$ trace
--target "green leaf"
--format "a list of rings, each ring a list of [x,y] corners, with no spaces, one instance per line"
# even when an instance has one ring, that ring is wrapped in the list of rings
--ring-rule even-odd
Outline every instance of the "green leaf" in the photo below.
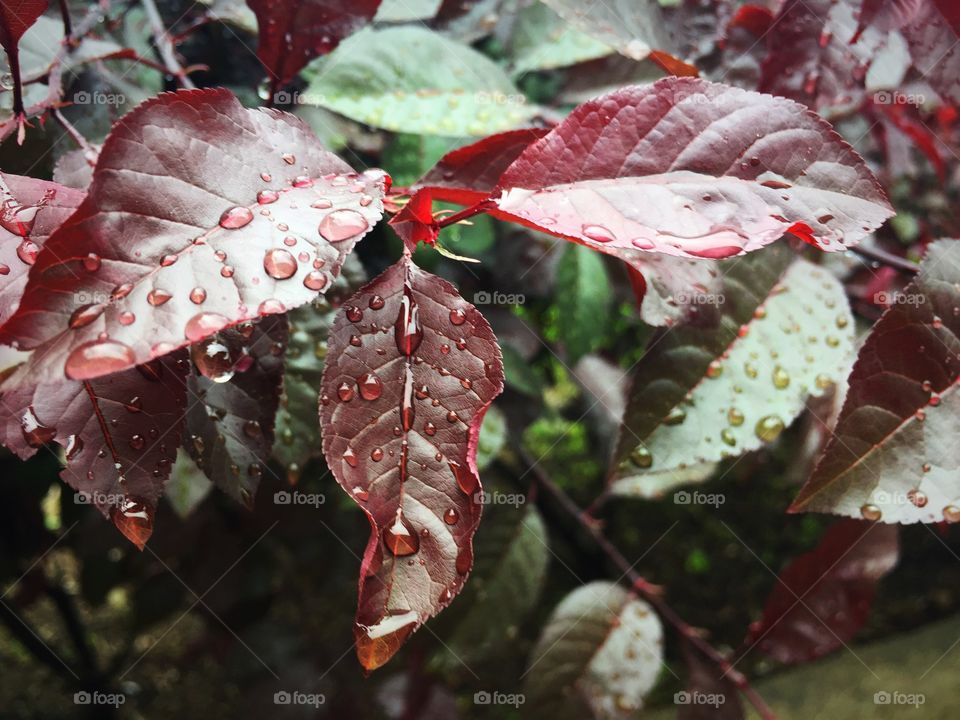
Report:
[[[579,358],[595,349],[604,342],[613,301],[613,291],[602,257],[595,251],[582,245],[571,243],[566,246],[557,268],[557,303],[560,313],[558,330],[560,339],[565,346],[570,364],[575,363]]]
[[[676,473],[706,477],[709,464],[759,448],[772,441],[801,413],[809,396],[820,396],[844,379],[853,357],[853,321],[842,285],[825,270],[795,256],[787,244],[778,244],[753,255],[720,263],[722,286],[720,293],[705,293],[695,301],[696,320],[656,336],[635,369],[615,458],[611,489],[614,494],[648,494],[676,484]]]
[[[289,481],[295,482],[307,461],[322,454],[318,413],[318,397],[327,345],[327,337],[340,301],[353,293],[366,279],[366,275],[355,255],[349,255],[338,277],[327,292],[312,303],[295,309],[288,313],[290,328],[281,401],[276,420],[276,440],[272,450],[273,457],[286,467]]]
[[[446,154],[457,147],[458,143],[453,139],[441,136],[409,134],[397,134],[384,151],[382,163],[389,168],[395,186],[409,186],[416,182]]]
[[[527,396],[540,398],[543,390],[543,381],[515,347],[509,345],[501,346],[505,375],[505,382],[508,387]]]
[[[845,516],[902,523],[960,521],[960,383],[960,240],[943,240],[930,245],[917,278],[901,292],[890,296],[889,308],[871,330],[849,377],[849,390],[834,431],[808,482],[802,489],[791,510],[828,512]]]
[[[542,517],[533,506],[492,505],[485,509],[482,526],[475,539],[475,563],[466,591],[467,612],[445,641],[449,651],[437,659],[442,665],[451,668],[462,663],[478,663],[488,658],[506,643],[510,643],[517,633],[517,624],[523,621],[538,599],[544,582],[549,558],[547,533]]]
[[[615,53],[614,48],[575,28],[563,20],[552,10],[544,4],[537,2],[522,8],[517,16],[510,47],[514,76],[534,71],[566,67]]]
[[[617,719],[631,717],[643,706],[643,699],[656,682],[663,659],[663,633],[660,621],[647,603],[635,597],[615,583],[599,581],[582,586],[565,597],[552,613],[531,656],[526,678],[526,705],[532,717],[553,720]]]
[[[383,0],[380,5],[374,18],[374,22],[408,22],[418,20],[429,20],[436,16],[443,0]]]
[[[472,48],[423,28],[413,27],[396,27],[379,30],[366,28],[343,41],[334,52],[309,66],[303,73],[310,83],[302,98],[369,125],[398,132],[450,136],[481,136],[516,127],[529,120],[537,112],[499,66]]]
[[[177,456],[169,478],[165,485],[164,496],[181,519],[188,517],[193,511],[211,492],[213,485],[184,448],[180,448],[177,452]]]
[[[478,470],[483,470],[493,462],[505,445],[507,433],[507,424],[504,414],[496,405],[492,405],[487,411],[481,426],[477,450],[476,463]]]

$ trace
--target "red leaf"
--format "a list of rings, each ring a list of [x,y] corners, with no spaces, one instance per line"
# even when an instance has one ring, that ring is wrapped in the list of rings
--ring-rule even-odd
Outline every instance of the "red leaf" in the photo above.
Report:
[[[953,311],[960,305],[960,240],[943,240],[930,245],[918,277],[899,294],[884,287],[873,299],[890,306],[868,335],[848,380],[849,387],[836,427],[813,473],[796,498],[790,511],[817,511],[895,523],[960,521],[960,448],[956,441],[956,421],[960,404],[960,316]]]
[[[357,31],[373,19],[381,0],[246,0],[256,16],[259,30],[258,57],[275,80],[274,88],[289,83],[306,64],[314,58],[331,52],[343,39]]]
[[[362,563],[355,631],[358,657],[367,671],[385,664],[417,627],[448,604],[462,587],[473,561],[472,539],[481,515],[479,478],[475,462],[479,428],[486,409],[504,385],[501,355],[490,326],[477,309],[461,298],[450,284],[417,268],[406,256],[353,296],[343,307],[331,332],[320,405],[325,458],[340,484],[367,514],[372,530]]]
[[[878,581],[896,566],[899,554],[898,529],[893,526],[850,520],[841,520],[829,528],[816,548],[792,561],[781,573],[767,601],[761,619],[752,624],[745,642],[760,649],[764,654],[782,663],[796,663],[814,660],[837,649],[852,639],[868,618]]]
[[[85,193],[53,183],[26,177],[0,173],[0,324],[11,317],[19,304],[22,293],[27,283],[27,274],[36,260],[39,251],[53,231],[63,223],[82,202]]]
[[[946,99],[955,104],[960,103],[960,53],[957,49],[957,44],[960,40],[960,9],[953,0],[934,0],[923,3],[910,22],[902,30],[908,44],[916,69],[931,86]]]
[[[120,119],[103,145],[88,196],[74,215],[49,239],[34,266],[18,312],[0,332],[0,340],[27,349],[39,348],[16,381],[29,383],[90,378],[124,369],[208,337],[225,327],[289,309],[313,299],[335,277],[347,253],[380,217],[386,177],[377,170],[359,176],[325,149],[301,121],[282,112],[246,109],[226,90],[202,90],[160,95]]]
[[[727,27],[727,32],[736,28],[744,28],[757,38],[761,38],[769,31],[774,19],[773,14],[769,8],[757,5],[747,5],[739,7],[734,16],[730,21]]]
[[[651,252],[716,259],[751,251],[773,242],[800,222],[806,224],[820,249],[837,250],[856,243],[894,213],[882,189],[860,156],[822,120],[795,102],[690,78],[665,78],[650,86],[626,88],[581,105],[553,130],[527,148],[500,178],[496,214],[625,259]]]
[[[506,168],[534,141],[544,136],[549,131],[545,129],[526,128],[496,134],[449,152],[429,171],[412,186],[411,190],[429,188],[435,200],[451,202],[467,206],[475,204],[489,197]]]
[[[273,443],[275,418],[279,404],[284,368],[283,359],[288,337],[287,318],[281,314],[264,318],[255,324],[244,324],[218,334],[191,347],[192,369],[188,378],[188,388],[191,401],[186,417],[187,439],[185,445],[197,464],[214,483],[239,502],[252,507],[262,472],[268,462]]]
[[[434,245],[441,229],[432,212],[432,192],[429,188],[416,191],[407,203],[388,223],[403,240],[406,246],[412,251],[420,241],[430,245]]]
[[[175,458],[179,444],[186,398],[185,379],[187,363],[182,352],[151,363],[91,381],[61,381],[11,389],[3,387],[0,398],[8,413],[6,420],[0,424],[0,442],[25,460],[46,443],[55,442],[65,449],[66,465],[60,477],[77,491],[83,502],[93,504],[141,549],[152,531],[153,513]]]

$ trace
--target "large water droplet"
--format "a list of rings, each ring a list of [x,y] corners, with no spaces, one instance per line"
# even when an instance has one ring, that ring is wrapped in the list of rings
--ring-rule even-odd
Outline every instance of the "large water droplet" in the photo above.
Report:
[[[449,465],[452,472],[461,491],[468,495],[472,495],[479,487],[479,482],[477,477],[470,470],[466,465],[462,465],[456,461],[450,460]]]
[[[419,550],[419,537],[403,516],[402,512],[398,510],[395,520],[383,530],[382,537],[384,544],[391,553],[398,557],[410,556]]]
[[[369,225],[365,217],[357,211],[348,209],[340,209],[328,213],[319,224],[319,232],[325,239],[331,242],[340,242],[346,240],[366,231]]]
[[[253,220],[254,214],[249,208],[241,206],[234,206],[224,211],[219,220],[219,225],[226,229],[237,229],[245,226]]]
[[[31,240],[25,238],[18,246],[16,252],[19,259],[24,263],[30,265],[34,264],[39,253],[40,249],[39,245]]]
[[[265,272],[271,277],[278,280],[289,278],[296,274],[298,268],[298,264],[295,258],[288,250],[281,248],[274,248],[267,251],[264,257],[263,264]]]
[[[65,364],[65,373],[68,378],[75,380],[85,380],[125,369],[135,364],[136,358],[132,348],[120,342],[109,340],[99,340],[85,343],[78,346],[69,354]]]
[[[203,312],[195,315],[189,319],[185,325],[184,333],[186,338],[192,342],[198,342],[222,329],[229,324],[229,319],[219,313]]]
[[[234,374],[234,364],[228,347],[213,337],[191,346],[191,356],[197,370],[205,377],[217,383],[224,383],[230,380]]]
[[[152,306],[160,306],[169,301],[173,297],[170,293],[158,288],[154,288],[148,293],[147,298],[148,303]]]
[[[582,232],[584,236],[596,242],[605,243],[612,242],[615,238],[612,232],[604,226],[594,224],[582,225]]]
[[[777,439],[784,429],[784,423],[780,418],[774,415],[768,415],[760,419],[755,426],[755,433],[758,438],[765,442],[771,442]]]
[[[364,400],[371,401],[378,399],[382,393],[382,382],[374,373],[365,373],[357,379],[360,395]]]
[[[867,520],[872,521],[876,521],[880,520],[882,516],[882,512],[880,508],[873,504],[868,504],[861,505],[860,512],[862,517]]]
[[[423,330],[419,320],[419,308],[412,295],[412,290],[405,285],[398,316],[395,322],[394,331],[396,345],[400,353],[408,357],[413,355],[419,347],[423,338]]]
[[[306,288],[316,291],[321,291],[326,287],[328,280],[326,274],[319,270],[313,270],[304,277],[303,284]]]

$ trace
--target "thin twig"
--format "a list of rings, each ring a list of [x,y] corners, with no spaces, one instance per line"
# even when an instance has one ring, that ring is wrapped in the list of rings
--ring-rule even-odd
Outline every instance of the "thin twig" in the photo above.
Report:
[[[177,58],[172,39],[165,26],[154,0],[141,0],[148,22],[150,23],[157,51],[168,73],[176,78],[182,87],[188,89],[193,89],[197,87],[189,77]]]
[[[643,578],[617,548],[605,536],[599,523],[580,508],[563,489],[557,486],[533,458],[525,451],[521,450],[522,457],[539,484],[568,515],[575,519],[612,563],[620,570],[636,592],[654,607],[662,619],[670,625],[686,640],[701,653],[719,667],[725,677],[730,679],[753,706],[763,720],[776,720],[776,715],[742,673],[733,668],[727,656],[715,648],[703,638],[699,630],[688,624],[663,600],[661,588]]]
[[[483,201],[451,215],[441,218],[437,218],[437,223],[440,228],[455,224],[461,221],[483,213],[490,209],[494,206],[493,202],[488,200]]]
[[[866,247],[861,245],[850,248],[853,252],[867,259],[889,266],[907,273],[914,274],[919,273],[919,265],[900,256],[894,255],[876,247]]]

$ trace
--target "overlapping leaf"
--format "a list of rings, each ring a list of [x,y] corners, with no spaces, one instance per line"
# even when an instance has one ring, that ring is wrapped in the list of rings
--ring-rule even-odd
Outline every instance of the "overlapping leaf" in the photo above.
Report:
[[[324,150],[306,127],[294,117],[273,111],[245,110],[227,90],[202,90],[163,94],[119,120],[103,146],[87,198],[74,215],[51,237],[38,257],[17,314],[3,328],[2,339],[28,349],[39,348],[16,382],[50,382],[64,378],[85,379],[121,370],[206,338],[225,327],[289,309],[313,299],[336,275],[347,253],[380,217],[386,177],[375,171],[356,176],[341,160]]]
[[[645,87],[628,87],[582,105],[552,131],[526,149],[501,177],[495,213],[628,260],[645,252],[717,259],[755,250],[791,231],[824,250],[839,250],[858,242],[893,213],[883,191],[861,158],[826,123],[795,102],[691,78],[667,78]]]
[[[406,256],[361,290],[343,306],[331,332],[320,405],[325,457],[340,484],[367,514],[372,529],[360,571],[360,591],[355,631],[358,658],[365,669],[373,670],[386,662],[418,626],[449,604],[462,587],[473,561],[472,539],[481,515],[480,486],[475,461],[477,437],[484,412],[503,386],[503,370],[497,343],[486,320],[446,282],[416,268]]]
[[[485,56],[467,46],[422,28],[396,27],[380,30],[366,29],[349,38],[333,53],[306,73],[310,82],[303,99],[369,125],[399,132],[452,136],[481,136],[519,126],[532,117],[537,110],[511,82],[503,70]]]
[[[556,720],[616,719],[633,717],[643,705],[643,699],[653,686],[659,674],[663,656],[663,639],[660,621],[646,602],[635,597],[616,584],[599,581],[578,588],[565,597],[553,611],[531,656],[526,677],[526,701],[534,717]]]
[[[960,522],[960,447],[956,441],[960,425],[960,309],[960,241],[944,240],[930,246],[919,276],[900,293],[871,331],[850,374],[848,392],[837,425],[812,475],[791,507],[795,511],[816,511],[902,523],[947,521]]]
[[[709,260],[697,260],[653,253],[648,253],[630,258],[627,264],[636,297],[640,307],[641,317],[647,324],[655,326],[669,326],[691,319],[698,311],[698,298],[721,294],[722,282],[716,263]]]
[[[73,212],[83,200],[85,193],[53,183],[31,178],[0,173],[0,324],[12,316],[20,302],[20,298],[27,283],[28,272],[36,261],[38,253],[49,237]]]
[[[899,557],[898,528],[852,520],[843,520],[830,527],[813,550],[793,560],[780,574],[766,603],[761,619],[751,625],[746,642],[777,661],[785,663],[809,662],[835,650],[850,641],[867,620],[879,580],[897,565]]]
[[[258,20],[259,35],[257,55],[276,81],[276,86],[286,85],[313,58],[329,53],[346,37],[357,31],[373,18],[380,4],[380,0],[246,0]]]
[[[190,407],[186,419],[186,448],[210,479],[234,499],[251,507],[262,475],[269,459],[274,437],[274,425],[281,392],[284,365],[282,356],[287,347],[288,327],[286,316],[276,315],[222,332],[191,347],[192,371],[188,378]]]
[[[842,286],[831,275],[804,260],[794,258],[791,249],[782,243],[748,258],[728,261],[720,265],[723,286],[719,294],[704,294],[696,298],[697,314],[687,323],[654,340],[635,370],[615,458],[611,490],[623,494],[648,494],[651,477],[666,472],[689,476],[696,468],[758,448],[774,439],[802,410],[808,397],[821,395],[845,377],[853,357],[853,322]]]
[[[186,395],[185,378],[188,366],[184,353],[177,353],[140,366],[90,381],[63,380],[13,388],[0,387],[0,401],[4,415],[0,428],[0,442],[24,459],[46,444],[55,442],[65,449],[66,466],[61,478],[78,492],[83,501],[94,505],[141,549],[152,532],[154,511],[175,458],[180,441]]]

